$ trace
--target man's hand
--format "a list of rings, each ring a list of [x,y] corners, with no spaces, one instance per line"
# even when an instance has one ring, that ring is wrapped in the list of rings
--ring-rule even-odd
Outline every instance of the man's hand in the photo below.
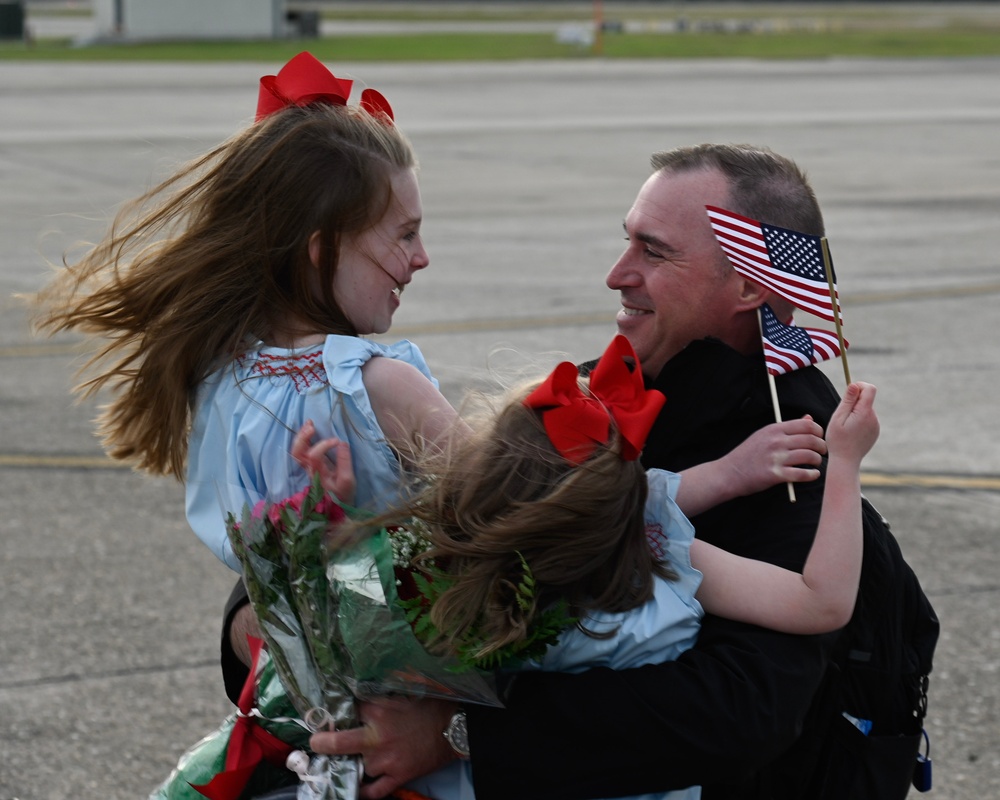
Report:
[[[770,424],[756,431],[720,461],[724,463],[729,473],[727,480],[735,496],[747,496],[786,482],[807,482],[817,479],[820,474],[818,467],[827,449],[823,436],[823,429],[808,415],[800,419]]]
[[[330,755],[361,755],[367,782],[363,784],[360,795],[363,800],[375,800],[386,796],[407,782],[444,766],[457,757],[442,734],[459,706],[451,702],[428,699],[417,699],[395,696],[359,703],[360,727],[341,731],[316,733],[311,737],[310,746],[315,752]]]
[[[717,460],[696,465],[681,472],[682,479],[676,498],[677,504],[688,517],[693,517],[723,502],[762,491],[781,483],[805,482],[816,480],[820,475],[819,466],[827,449],[822,429],[809,415],[799,419],[770,424],[755,432],[728,454]]]
[[[248,635],[261,640],[263,635],[251,604],[246,602],[233,616],[230,624],[229,633],[230,646],[237,657],[248,669],[252,662],[252,658],[248,641]]]

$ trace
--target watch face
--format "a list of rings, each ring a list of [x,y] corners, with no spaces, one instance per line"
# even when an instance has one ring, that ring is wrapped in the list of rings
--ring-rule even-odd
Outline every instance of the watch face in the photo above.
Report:
[[[454,750],[461,756],[466,757],[469,755],[469,747],[466,716],[464,712],[458,712],[453,717],[445,734],[447,739]]]

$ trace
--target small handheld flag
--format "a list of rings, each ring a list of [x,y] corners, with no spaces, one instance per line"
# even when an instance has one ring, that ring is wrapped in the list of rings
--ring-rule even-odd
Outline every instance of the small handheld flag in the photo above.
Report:
[[[714,206],[706,207],[715,236],[735,269],[749,279],[766,287],[803,310],[830,321],[834,321],[834,299],[836,295],[836,279],[829,258],[824,259],[823,238],[769,225]],[[837,322],[843,322],[837,305]]]
[[[831,332],[819,329],[800,327],[793,324],[785,324],[778,320],[773,311],[768,305],[761,305],[761,331],[766,365],[769,373],[776,376],[839,356],[842,351],[837,335]],[[845,339],[844,346],[848,348],[849,344]]]

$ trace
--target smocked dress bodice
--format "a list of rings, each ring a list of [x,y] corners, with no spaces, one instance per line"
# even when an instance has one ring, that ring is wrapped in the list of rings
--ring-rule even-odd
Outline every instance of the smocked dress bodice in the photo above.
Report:
[[[386,345],[350,336],[330,335],[319,345],[295,349],[257,345],[210,375],[197,390],[189,449],[186,488],[186,510],[189,524],[206,545],[234,571],[240,568],[225,531],[225,516],[229,511],[239,516],[245,504],[284,499],[309,484],[308,474],[290,455],[293,437],[306,420],[313,420],[317,439],[336,437],[349,443],[357,484],[355,506],[371,510],[385,509],[401,496],[400,466],[377,421],[362,379],[362,367],[373,357],[395,358],[411,364],[433,381],[420,350],[408,340]]]

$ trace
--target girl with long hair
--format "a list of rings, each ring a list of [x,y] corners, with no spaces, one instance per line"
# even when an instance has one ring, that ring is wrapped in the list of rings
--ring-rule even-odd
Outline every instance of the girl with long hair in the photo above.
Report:
[[[240,569],[224,529],[225,516],[261,499],[287,497],[307,479],[289,454],[294,434],[303,428],[351,448],[356,476],[356,504],[378,510],[399,496],[401,460],[415,439],[434,440],[456,417],[439,391],[419,350],[406,340],[386,347],[360,337],[387,331],[406,285],[429,263],[420,234],[422,211],[413,149],[393,122],[390,104],[372,88],[363,91],[359,105],[348,105],[352,81],[337,78],[309,53],[300,53],[274,75],[261,78],[256,121],[123,208],[102,241],[62,271],[36,296],[38,328],[51,332],[77,330],[100,342],[86,380],[76,389],[86,395],[109,389],[110,399],[97,423],[108,454],[151,473],[185,480],[188,521],[199,536],[231,569]]]

